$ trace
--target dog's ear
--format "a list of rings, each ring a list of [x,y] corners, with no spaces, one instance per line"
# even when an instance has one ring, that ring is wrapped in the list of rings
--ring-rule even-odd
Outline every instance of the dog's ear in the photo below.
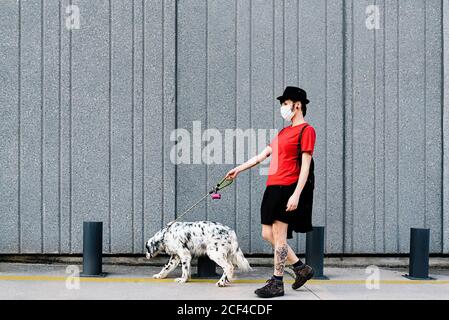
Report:
[[[156,240],[155,241],[155,236],[154,236],[148,240],[145,245],[149,252],[150,251],[155,248],[154,247]]]

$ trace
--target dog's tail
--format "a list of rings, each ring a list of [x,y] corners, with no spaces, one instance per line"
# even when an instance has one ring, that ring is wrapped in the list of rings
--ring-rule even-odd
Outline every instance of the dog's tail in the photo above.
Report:
[[[232,243],[232,260],[233,264],[237,266],[240,270],[245,271],[251,271],[252,269],[248,261],[247,260],[244,256],[238,244],[237,237],[234,231],[231,233]]]
[[[240,270],[245,271],[249,271],[253,270],[248,261],[244,256],[243,253],[239,247],[238,247],[233,256],[233,262]]]

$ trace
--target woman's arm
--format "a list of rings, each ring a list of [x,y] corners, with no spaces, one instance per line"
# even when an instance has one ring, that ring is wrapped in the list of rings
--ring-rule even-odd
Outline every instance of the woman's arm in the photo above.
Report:
[[[226,178],[234,179],[239,173],[251,168],[257,165],[262,162],[271,155],[273,149],[269,146],[267,146],[261,153],[255,156],[244,163],[231,170],[227,173]]]
[[[237,167],[238,168],[240,169],[240,172],[244,171],[253,167],[257,165],[262,162],[271,155],[272,151],[272,148],[268,146],[261,152],[261,153],[257,155],[250,159],[246,162]]]
[[[302,191],[306,183],[309,173],[312,156],[309,152],[303,152],[302,155],[302,160],[301,169],[297,185],[293,194],[288,201],[286,211],[291,211],[296,209],[298,205],[299,199]]]

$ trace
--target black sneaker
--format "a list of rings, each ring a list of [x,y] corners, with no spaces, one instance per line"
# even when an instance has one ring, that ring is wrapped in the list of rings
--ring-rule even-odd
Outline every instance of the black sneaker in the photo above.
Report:
[[[305,264],[302,265],[294,268],[293,269],[296,277],[295,281],[292,285],[292,288],[295,290],[299,288],[304,285],[307,281],[313,277],[314,273],[313,269],[309,266]]]
[[[284,295],[284,285],[282,280],[278,280],[274,278],[270,278],[270,279],[266,281],[266,285],[263,287],[255,290],[255,294],[262,298],[269,298],[273,297],[282,296]]]

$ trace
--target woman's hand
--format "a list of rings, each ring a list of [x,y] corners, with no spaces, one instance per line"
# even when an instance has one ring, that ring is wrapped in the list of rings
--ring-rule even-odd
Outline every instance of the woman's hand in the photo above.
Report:
[[[225,178],[229,180],[234,180],[241,171],[240,171],[239,167],[237,167],[231,170],[227,173]]]
[[[292,196],[289,199],[287,204],[286,211],[292,211],[296,209],[297,209],[299,201],[300,195],[299,193],[295,192],[294,192]]]

